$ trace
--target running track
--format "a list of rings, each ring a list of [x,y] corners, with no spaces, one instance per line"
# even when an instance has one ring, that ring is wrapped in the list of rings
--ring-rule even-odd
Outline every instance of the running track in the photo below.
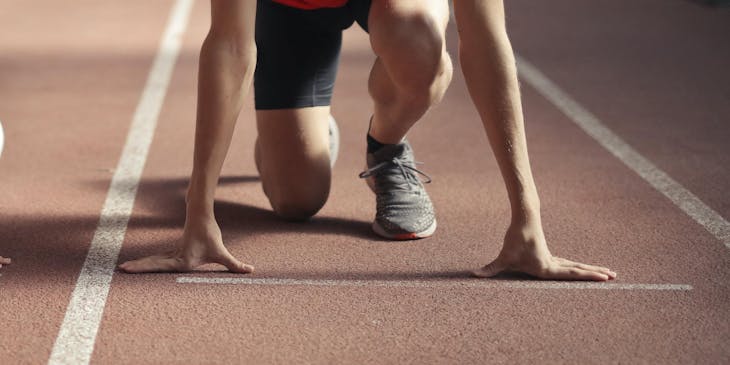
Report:
[[[218,271],[180,275],[129,275],[114,273],[109,287],[102,280],[109,265],[81,271],[93,241],[107,245],[127,220],[121,205],[138,184],[125,166],[140,166],[141,178],[118,261],[165,250],[179,234],[184,215],[184,190],[191,165],[197,53],[208,26],[208,2],[196,1],[189,10],[172,1],[76,1],[73,6],[61,2],[8,0],[0,3],[0,117],[6,129],[6,148],[0,161],[0,254],[13,257],[13,264],[0,270],[0,364],[83,363],[368,363],[727,363],[730,359],[730,255],[725,226],[730,215],[730,127],[729,8],[713,9],[682,0],[508,1],[508,23],[514,46],[523,61],[523,92],[531,157],[541,195],[547,237],[554,254],[609,266],[620,274],[610,285],[530,281],[518,276],[480,282],[464,274],[495,256],[509,215],[504,188],[459,71],[445,99],[409,135],[419,158],[435,180],[429,187],[441,225],[434,238],[398,244],[379,240],[368,229],[374,209],[371,193],[356,177],[363,164],[364,138],[370,107],[365,84],[373,57],[366,36],[356,28],[347,32],[333,110],[341,126],[342,146],[329,201],[317,218],[306,224],[284,223],[270,213],[258,181],[252,155],[255,134],[251,102],[245,106],[223,174],[216,212],[231,252],[257,266],[256,275],[236,276]],[[656,169],[639,176],[619,147],[618,157],[577,125],[585,119],[599,122]],[[134,120],[155,128],[147,153],[137,137],[127,159],[122,153]],[[657,170],[671,178],[669,197],[656,189]],[[686,191],[703,203],[699,211],[679,207],[688,200]],[[164,33],[176,25],[183,31],[178,55],[175,33]],[[101,256],[116,262],[115,250],[102,245]],[[449,31],[450,53],[456,58],[454,27]],[[120,200],[104,203],[108,197],[119,192]],[[98,228],[105,203],[109,213]]]

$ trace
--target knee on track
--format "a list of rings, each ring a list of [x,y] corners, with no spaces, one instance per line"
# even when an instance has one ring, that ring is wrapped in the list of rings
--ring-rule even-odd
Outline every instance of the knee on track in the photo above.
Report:
[[[284,219],[294,221],[304,221],[309,219],[317,213],[322,208],[326,201],[327,196],[326,195],[322,197],[281,197],[274,199],[270,199],[270,201],[273,211],[279,216]]]

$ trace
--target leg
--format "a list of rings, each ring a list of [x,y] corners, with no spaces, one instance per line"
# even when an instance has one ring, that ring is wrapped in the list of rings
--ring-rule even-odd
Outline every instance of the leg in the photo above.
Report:
[[[303,220],[312,216],[324,205],[329,193],[331,173],[329,149],[329,105],[335,80],[341,41],[341,29],[337,27],[331,29],[323,26],[340,20],[339,12],[328,11],[301,11],[268,1],[258,1],[256,39],[259,51],[255,80],[258,138],[256,146],[256,161],[262,181],[264,191],[276,213],[286,219]]]
[[[330,185],[330,166],[328,121],[330,110],[329,106],[320,106],[294,109],[258,110],[257,115],[258,138],[256,146],[256,162],[261,178],[264,191],[276,213],[286,219],[303,220],[312,216],[321,209],[328,197]]]
[[[382,143],[394,144],[399,142],[413,125],[425,114],[427,110],[442,98],[450,82],[452,74],[452,66],[450,58],[445,49],[445,31],[449,17],[448,4],[446,0],[373,0],[368,21],[371,43],[377,58],[370,75],[369,89],[375,104],[375,108],[370,131],[370,135]]]
[[[409,129],[426,113],[428,109],[442,98],[451,79],[452,67],[450,59],[445,50],[445,31],[449,16],[448,3],[444,0],[372,0],[368,22],[371,43],[377,58],[370,75],[369,89],[375,105],[368,138],[367,170],[359,176],[366,179],[376,195],[376,214],[372,229],[379,235],[391,239],[399,240],[425,238],[433,234],[437,226],[433,206],[419,177],[411,147],[404,138]]]

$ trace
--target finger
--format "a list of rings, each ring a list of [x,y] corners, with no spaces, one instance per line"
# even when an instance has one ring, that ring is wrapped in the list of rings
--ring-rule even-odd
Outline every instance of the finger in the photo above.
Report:
[[[185,272],[190,271],[190,268],[186,267],[180,259],[175,257],[153,256],[126,262],[118,266],[123,271],[129,273],[139,273],[162,272]]]
[[[227,250],[219,256],[214,262],[224,265],[229,271],[236,273],[240,273],[245,274],[254,272],[254,267],[250,265],[245,264],[237,259],[231,254]]]
[[[539,275],[540,278],[546,279],[569,280],[601,281],[606,281],[610,279],[609,275],[602,273],[583,269],[575,267],[558,266],[560,265],[549,268]]]
[[[472,272],[473,275],[480,278],[487,278],[495,276],[504,271],[506,268],[499,258],[495,259],[495,260],[481,268],[473,271]]]
[[[614,279],[615,278],[617,274],[609,269],[608,268],[591,265],[584,264],[580,263],[577,263],[575,267],[585,270],[596,272],[607,275],[610,279]]]
[[[585,270],[596,272],[604,274],[608,276],[612,279],[616,278],[617,274],[613,271],[605,267],[598,266],[580,263],[565,259],[556,257],[553,258],[563,266],[579,268]]]
[[[0,256],[0,268],[2,264],[3,265],[7,265],[11,264],[11,261],[13,261],[9,258],[7,258]]]

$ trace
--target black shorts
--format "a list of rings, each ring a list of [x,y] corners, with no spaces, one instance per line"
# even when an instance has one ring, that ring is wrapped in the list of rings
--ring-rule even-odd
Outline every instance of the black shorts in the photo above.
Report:
[[[270,0],[258,0],[256,22],[257,63],[254,80],[256,110],[299,108],[330,105],[337,71],[342,39],[342,31],[350,26],[356,21],[366,32],[371,0],[349,0],[345,7],[304,10],[281,5]]]

